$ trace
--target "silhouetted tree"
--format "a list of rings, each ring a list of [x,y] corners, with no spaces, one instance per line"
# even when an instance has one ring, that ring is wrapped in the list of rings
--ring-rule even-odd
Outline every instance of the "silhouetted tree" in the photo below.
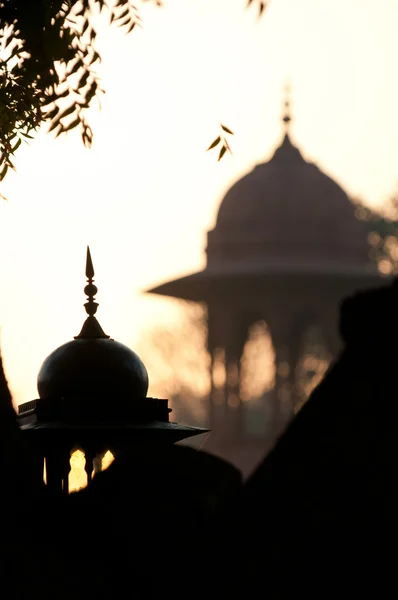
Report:
[[[376,264],[380,272],[385,275],[392,275],[396,276],[398,273],[398,194],[394,194],[384,202],[382,209],[376,210],[364,205],[359,199],[355,200],[357,217],[367,223],[368,227],[369,259]]]
[[[0,5],[0,180],[4,178],[9,168],[13,168],[12,158],[24,138],[28,138],[45,122],[49,123],[49,131],[54,131],[57,136],[79,126],[84,145],[91,146],[93,134],[86,118],[87,111],[94,99],[99,97],[102,90],[94,69],[101,57],[95,44],[97,32],[95,18],[98,13],[108,12],[110,23],[114,23],[128,33],[141,23],[140,12],[136,2],[129,0],[4,0]],[[226,136],[232,133],[226,126],[220,124],[220,136],[213,141],[212,148],[221,143],[219,160],[229,148]],[[258,3],[260,16],[265,8],[265,1],[249,0],[248,6]],[[159,7],[164,3],[160,0],[141,0],[141,2],[152,2]]]

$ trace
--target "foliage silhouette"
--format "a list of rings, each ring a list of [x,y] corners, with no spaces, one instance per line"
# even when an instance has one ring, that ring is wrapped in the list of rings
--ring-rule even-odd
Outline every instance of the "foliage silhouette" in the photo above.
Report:
[[[128,34],[142,23],[139,8],[130,0],[4,0],[0,5],[0,181],[4,178],[9,168],[14,169],[13,158],[23,140],[30,139],[43,123],[49,123],[49,129],[57,136],[79,127],[84,146],[92,146],[93,132],[87,120],[87,112],[95,98],[99,99],[103,92],[95,68],[101,58],[96,45],[97,30],[94,19],[97,13],[108,12],[110,24],[115,24]],[[164,4],[159,0],[142,0],[160,6]],[[229,147],[225,144],[219,153],[219,160]],[[260,15],[264,9],[264,2],[259,2]],[[229,128],[223,128],[229,134]]]

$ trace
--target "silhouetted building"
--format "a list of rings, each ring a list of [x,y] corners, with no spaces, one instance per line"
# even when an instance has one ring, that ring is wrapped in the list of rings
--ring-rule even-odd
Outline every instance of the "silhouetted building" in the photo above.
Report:
[[[142,361],[130,348],[114,340],[104,332],[95,316],[98,304],[95,300],[97,289],[93,282],[94,272],[89,249],[87,248],[86,274],[88,281],[84,289],[88,299],[84,306],[88,315],[79,334],[72,340],[55,349],[44,361],[38,375],[38,386],[39,398],[20,405],[18,418],[21,428],[37,450],[41,472],[45,461],[48,488],[57,493],[69,493],[70,454],[76,449],[81,449],[85,454],[85,467],[89,483],[94,470],[101,470],[102,456],[110,450],[114,455],[144,444],[158,445],[169,444],[208,431],[202,428],[183,425],[169,421],[170,410],[167,399],[147,398],[148,374]]]
[[[229,189],[221,202],[215,227],[207,236],[207,264],[204,270],[160,285],[148,291],[158,294],[205,303],[208,310],[208,350],[212,359],[212,368],[221,348],[226,371],[226,381],[223,389],[217,389],[213,383],[209,407],[209,425],[218,437],[222,434],[224,445],[227,437],[235,448],[239,439],[248,443],[247,414],[251,403],[242,401],[240,393],[240,373],[242,353],[251,325],[262,320],[267,324],[275,351],[276,371],[274,398],[286,397],[293,408],[301,401],[297,383],[299,365],[307,332],[314,331],[329,354],[335,355],[339,347],[337,329],[338,307],[340,300],[355,290],[377,285],[380,276],[375,265],[370,263],[366,224],[356,218],[354,205],[341,187],[313,163],[307,161],[291,140],[289,129],[290,121],[289,102],[286,101],[283,119],[285,131],[282,141],[269,161],[258,165]]]

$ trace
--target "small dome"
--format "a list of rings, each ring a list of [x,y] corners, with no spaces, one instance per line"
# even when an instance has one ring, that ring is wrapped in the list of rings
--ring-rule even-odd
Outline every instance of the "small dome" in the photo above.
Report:
[[[98,288],[93,284],[94,271],[89,248],[87,248],[86,273],[88,282],[84,290],[88,297],[84,306],[88,315],[78,336],[55,350],[44,360],[38,375],[37,385],[40,398],[98,398],[141,399],[146,398],[148,387],[148,376],[146,368],[140,358],[128,347],[110,338],[103,330],[95,316],[98,304],[93,300]]]
[[[103,338],[93,339],[76,339],[61,346],[51,353],[42,364],[38,377],[37,385],[40,398],[81,397],[104,397],[145,398],[148,390],[148,376],[146,368],[140,358],[128,347],[114,340]]]
[[[178,424],[169,420],[172,409],[168,407],[168,399],[148,398],[148,374],[143,362],[131,349],[107,336],[94,316],[98,306],[94,299],[98,289],[93,282],[94,272],[90,252],[87,247],[86,274],[88,281],[84,289],[87,296],[85,308],[88,315],[78,336],[55,350],[45,359],[39,372],[37,383],[40,398],[21,404],[18,409],[18,420],[21,428],[37,438],[41,448],[46,447],[48,451],[54,443],[57,448],[57,460],[52,465],[51,486],[55,485],[54,475],[58,469],[60,489],[67,490],[68,486],[64,471],[59,471],[59,452],[61,445],[65,461],[62,468],[68,464],[70,448],[81,447],[86,453],[86,473],[91,477],[91,467],[87,471],[88,460],[107,449],[117,453],[145,441],[174,443],[195,435],[206,433],[206,429]]]

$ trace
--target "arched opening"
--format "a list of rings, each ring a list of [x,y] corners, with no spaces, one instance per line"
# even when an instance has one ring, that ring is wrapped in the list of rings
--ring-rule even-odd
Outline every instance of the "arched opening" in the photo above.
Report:
[[[298,412],[305,403],[313,390],[321,381],[331,361],[331,356],[327,350],[325,342],[322,333],[322,329],[318,326],[313,325],[306,330],[302,340],[300,358],[297,366],[296,373],[297,400],[293,408],[294,412]]]
[[[77,449],[71,453],[69,479],[69,493],[83,488],[87,486],[87,473],[85,469],[86,461],[85,453],[81,449]],[[114,460],[113,454],[109,450],[102,454],[96,456],[93,462],[92,478],[99,472],[106,470]]]
[[[272,406],[271,400],[275,383],[275,355],[270,332],[266,322],[262,320],[255,323],[249,328],[247,340],[244,346],[241,362],[240,393],[241,399],[244,404],[244,433],[249,436],[265,436],[268,432],[271,418]]]

